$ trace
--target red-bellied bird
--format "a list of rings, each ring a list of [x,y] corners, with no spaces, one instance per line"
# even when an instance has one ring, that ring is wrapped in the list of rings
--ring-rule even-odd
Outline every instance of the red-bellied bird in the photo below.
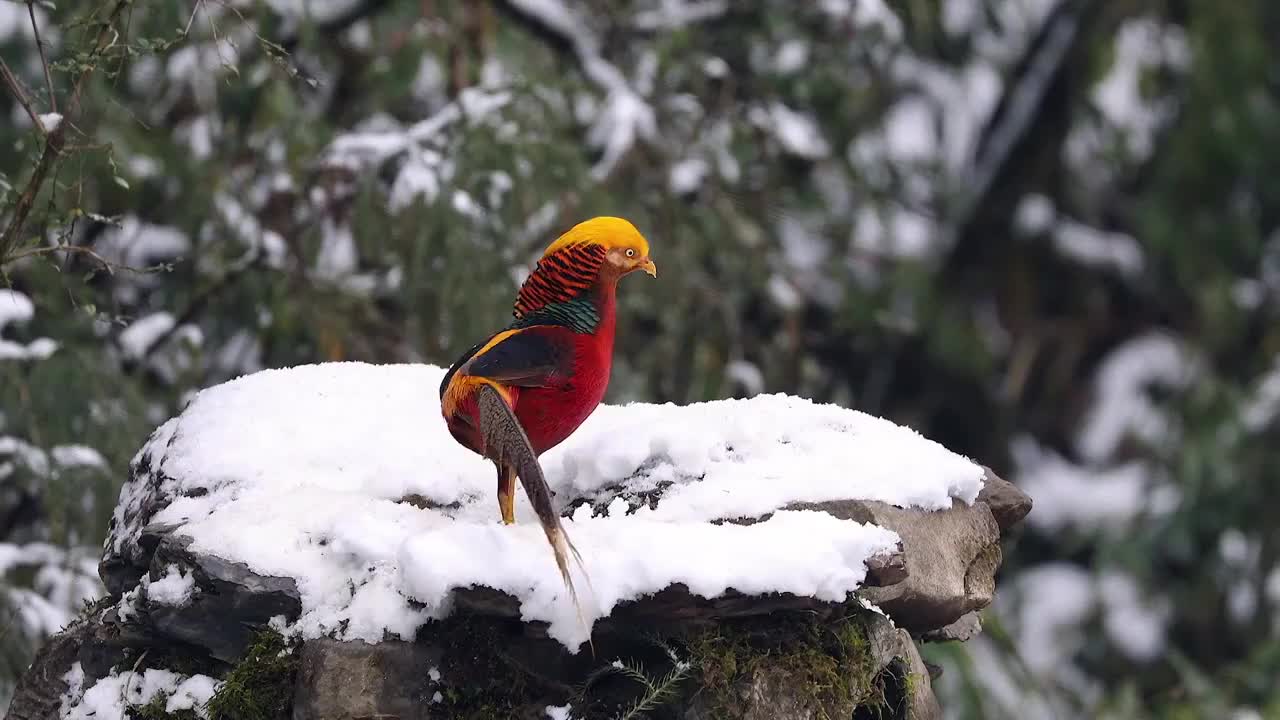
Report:
[[[649,243],[629,221],[614,217],[597,217],[578,224],[549,245],[517,294],[511,324],[475,345],[451,366],[440,386],[442,412],[452,436],[465,447],[489,459],[496,465],[498,502],[503,523],[514,523],[514,489],[518,476],[554,552],[556,563],[576,605],[578,601],[568,567],[568,557],[571,552],[581,566],[581,559],[562,527],[537,457],[564,440],[582,424],[602,400],[609,380],[616,324],[616,287],[620,278],[640,269],[656,278],[656,268],[649,256]]]

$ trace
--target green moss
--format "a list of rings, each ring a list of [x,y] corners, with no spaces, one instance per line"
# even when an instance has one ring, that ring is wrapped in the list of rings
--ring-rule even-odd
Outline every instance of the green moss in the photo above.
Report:
[[[164,693],[159,693],[146,705],[131,708],[128,716],[134,720],[199,720],[199,716],[193,709],[187,709],[169,712],[165,709],[170,695]]]
[[[733,695],[739,682],[746,681],[758,670],[765,669],[791,686],[804,689],[799,694],[815,699],[817,718],[836,720],[831,713],[850,708],[867,708],[885,705],[885,688],[872,656],[864,624],[855,616],[830,621],[804,616],[787,616],[762,624],[758,619],[749,622],[725,623],[687,639],[687,646],[700,688],[717,717],[732,718],[741,709],[741,700]]]
[[[209,702],[208,709],[211,720],[270,720],[287,716],[292,700],[298,659],[282,636],[272,631],[262,631],[256,635],[242,659],[224,678],[223,684]]]

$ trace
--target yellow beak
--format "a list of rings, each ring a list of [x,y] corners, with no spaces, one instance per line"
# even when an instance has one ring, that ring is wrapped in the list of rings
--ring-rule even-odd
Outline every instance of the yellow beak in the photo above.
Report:
[[[656,267],[652,260],[646,257],[639,263],[638,267],[643,270],[648,274],[655,278],[657,277],[657,272]]]

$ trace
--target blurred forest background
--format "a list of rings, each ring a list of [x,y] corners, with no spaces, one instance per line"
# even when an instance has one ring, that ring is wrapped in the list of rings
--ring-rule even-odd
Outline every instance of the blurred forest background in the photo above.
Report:
[[[1027,529],[1012,541],[984,636],[964,645],[929,647],[950,718],[1280,718],[1280,421],[1280,4],[1267,0],[185,0],[0,1],[0,620],[0,708],[37,646],[100,590],[95,567],[105,526],[131,457],[154,426],[179,411],[196,389],[263,368],[330,360],[448,363],[483,330],[503,323],[521,275],[557,232],[592,214],[626,215],[651,238],[661,279],[625,289],[611,400],[691,401],[764,392],[792,392],[890,417],[990,465],[1036,499]],[[404,388],[435,403],[435,388]]]

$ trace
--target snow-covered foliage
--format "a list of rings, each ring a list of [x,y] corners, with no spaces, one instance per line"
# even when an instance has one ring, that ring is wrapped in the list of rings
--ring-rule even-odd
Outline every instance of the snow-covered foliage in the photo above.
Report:
[[[516,527],[497,522],[491,464],[452,441],[433,396],[444,371],[427,365],[375,366],[356,363],[332,363],[257,373],[201,392],[182,414],[159,427],[135,459],[148,469],[124,488],[109,545],[117,550],[135,540],[143,522],[173,523],[194,549],[245,564],[261,574],[296,578],[304,609],[295,629],[308,638],[329,633],[375,642],[387,633],[411,638],[420,624],[448,611],[451,590],[482,584],[518,597],[524,619],[549,621],[551,635],[575,650],[587,638],[534,517],[518,502]],[[565,526],[584,559],[590,583],[582,605],[587,626],[617,606],[681,582],[695,594],[714,598],[731,589],[750,594],[781,592],[839,602],[861,584],[868,556],[892,551],[900,539],[888,530],[811,511],[784,511],[792,503],[862,498],[933,510],[974,501],[982,485],[983,469],[907,428],[861,413],[781,395],[680,406],[637,404],[601,407],[574,436],[542,459],[560,506],[583,500]],[[192,580],[171,567],[163,579],[145,581],[149,600],[180,605],[192,592]],[[153,491],[170,499],[154,517],[140,512]],[[622,493],[605,507],[596,498],[605,488]],[[740,518],[768,518],[749,525],[721,522]]]
[[[62,720],[125,720],[136,715],[135,710],[161,699],[164,713],[173,713],[188,709],[203,719],[209,717],[206,706],[220,685],[220,681],[204,675],[185,676],[167,670],[149,669],[138,671],[114,672],[84,688],[86,678],[80,662],[76,662],[65,678],[69,689],[60,701],[59,716]]]

